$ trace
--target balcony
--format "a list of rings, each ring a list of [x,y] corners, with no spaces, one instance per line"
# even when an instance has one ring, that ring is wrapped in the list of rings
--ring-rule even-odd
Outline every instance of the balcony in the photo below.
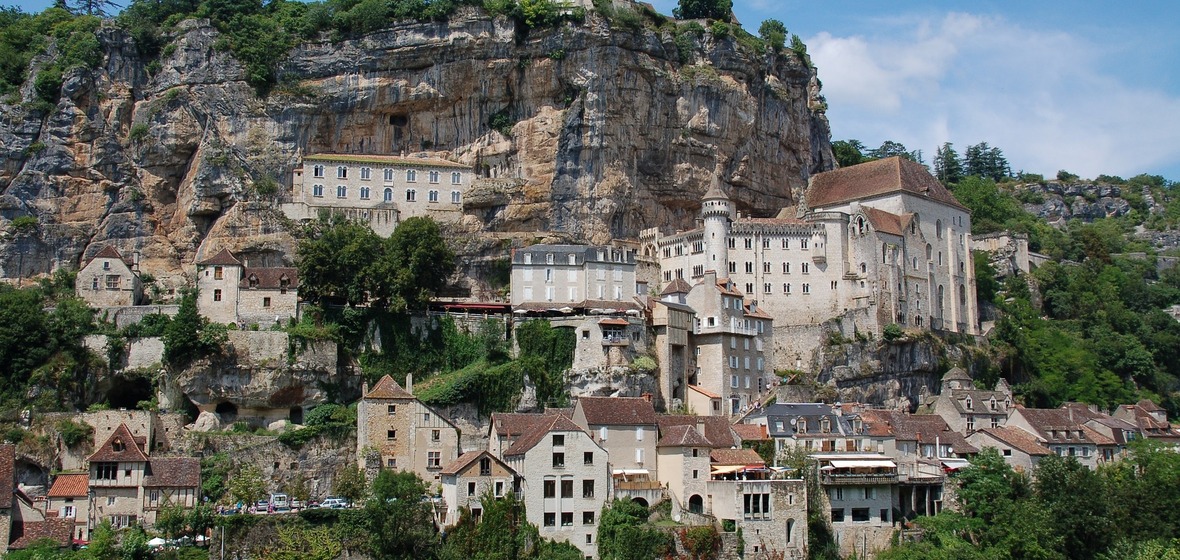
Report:
[[[618,336],[604,336],[602,340],[602,346],[619,347],[625,347],[629,346],[630,342],[629,338],[625,336],[620,335]]]
[[[891,485],[897,483],[898,477],[896,473],[824,473],[820,476],[822,485]]]

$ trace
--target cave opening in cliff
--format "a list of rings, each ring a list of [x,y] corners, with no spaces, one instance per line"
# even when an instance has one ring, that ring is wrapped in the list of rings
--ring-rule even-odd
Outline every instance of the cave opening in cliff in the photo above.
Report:
[[[224,401],[216,405],[215,412],[223,424],[231,424],[236,421],[238,414],[238,408],[234,403]]]
[[[115,376],[110,381],[110,385],[105,395],[106,402],[113,408],[118,409],[122,408],[131,409],[138,408],[141,402],[151,401],[156,394],[150,377],[121,377]]]

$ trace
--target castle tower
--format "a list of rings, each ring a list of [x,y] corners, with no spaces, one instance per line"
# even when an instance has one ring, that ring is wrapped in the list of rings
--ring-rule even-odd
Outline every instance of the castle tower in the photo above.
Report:
[[[710,188],[703,197],[701,213],[707,257],[706,270],[716,270],[719,276],[728,276],[728,240],[730,228],[730,223],[734,218],[734,211],[732,202],[720,187],[720,165],[713,176]]]

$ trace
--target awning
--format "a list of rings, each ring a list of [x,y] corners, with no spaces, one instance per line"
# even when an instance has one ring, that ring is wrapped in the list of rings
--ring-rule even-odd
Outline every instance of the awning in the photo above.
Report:
[[[616,476],[627,476],[644,475],[648,475],[649,471],[646,469],[616,469],[611,473]]]
[[[608,319],[602,319],[598,321],[598,325],[617,326],[627,326],[630,324],[626,319],[610,318]]]
[[[713,467],[711,474],[715,475],[736,473],[745,469],[745,466],[738,465],[734,466],[725,466]]]
[[[831,460],[830,463],[833,468],[871,468],[875,467],[886,468],[896,468],[896,464],[891,460]]]
[[[940,461],[943,467],[952,470],[958,470],[966,467],[970,464],[967,459],[955,458],[941,458]]]

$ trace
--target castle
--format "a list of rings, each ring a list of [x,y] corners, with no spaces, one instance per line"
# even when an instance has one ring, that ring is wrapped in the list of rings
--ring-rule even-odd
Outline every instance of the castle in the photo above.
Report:
[[[660,279],[665,285],[679,279],[702,280],[708,271],[714,271],[774,318],[773,363],[779,368],[798,368],[826,338],[824,323],[836,318],[845,332],[880,333],[888,324],[969,334],[978,333],[978,312],[972,255],[970,213],[923,165],[902,158],[893,157],[814,175],[797,207],[784,208],[774,219],[740,216],[716,179],[704,197],[697,229],[666,234],[655,228],[641,232],[642,256],[659,263]]]

